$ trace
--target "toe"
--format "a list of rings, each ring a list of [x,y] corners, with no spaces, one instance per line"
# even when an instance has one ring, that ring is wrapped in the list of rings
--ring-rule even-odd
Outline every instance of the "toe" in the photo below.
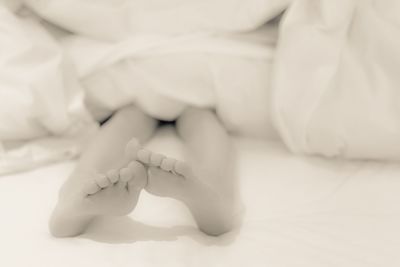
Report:
[[[90,182],[85,186],[84,191],[87,195],[92,195],[96,193],[102,189],[97,185],[98,184],[94,182]]]
[[[174,166],[174,170],[176,173],[185,177],[189,175],[190,175],[190,167],[186,162],[180,161],[176,161]]]
[[[150,160],[150,164],[154,166],[158,166],[157,167],[161,165],[162,161],[166,158],[165,156],[161,154],[153,153],[152,155],[151,153]]]
[[[107,172],[107,176],[111,183],[114,184],[118,182],[119,180],[119,172],[117,170],[113,169]]]
[[[141,189],[145,187],[147,183],[147,172],[145,168],[141,163],[137,162],[132,162],[128,167],[132,170],[134,178],[128,183],[128,189],[131,190],[135,190]]]
[[[136,176],[137,174],[145,171],[145,169],[144,165],[137,161],[132,161],[128,166],[128,167],[132,172],[133,176]]]
[[[128,158],[132,160],[136,160],[137,158],[137,153],[140,149],[141,148],[140,144],[136,138],[132,138],[128,143],[125,149],[125,153]]]
[[[174,167],[176,160],[172,158],[165,158],[162,162],[160,166],[163,170],[167,171],[171,171],[175,168]]]
[[[149,164],[150,162],[151,152],[145,149],[140,149],[137,154],[137,156],[138,160],[145,164]]]
[[[95,180],[97,184],[100,188],[105,188],[109,186],[110,184],[110,182],[106,175],[99,174],[99,176],[98,174]]]
[[[133,172],[131,168],[122,168],[120,171],[120,180],[121,182],[125,182],[125,183],[131,180],[133,176]]]

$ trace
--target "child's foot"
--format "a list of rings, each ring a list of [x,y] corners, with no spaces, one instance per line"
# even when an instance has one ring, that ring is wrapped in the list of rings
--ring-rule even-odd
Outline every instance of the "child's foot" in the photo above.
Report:
[[[200,175],[211,175],[199,170],[194,171],[188,163],[164,156],[141,148],[137,153],[137,160],[148,166],[148,182],[145,189],[150,193],[158,196],[175,198],[183,202],[188,206],[195,218],[201,230],[211,235],[218,235],[229,231],[234,223],[233,212],[234,204],[232,199],[220,192],[217,192],[199,179]]]
[[[58,236],[73,236],[82,233],[87,226],[96,216],[107,215],[121,216],[130,213],[136,206],[140,192],[147,185],[147,173],[145,167],[140,163],[136,161],[132,161],[128,166],[119,170],[111,170],[105,175],[98,175],[84,186],[77,186],[73,189],[69,187],[69,192],[64,191],[54,212],[50,224],[50,228],[53,235]]]
[[[125,215],[131,212],[136,206],[140,192],[144,188],[147,183],[147,174],[143,165],[137,161],[133,161],[126,167],[118,171],[116,170],[111,170],[105,175],[98,175],[95,180],[90,182],[84,187],[83,191],[85,195],[79,209],[86,214],[97,215],[117,215],[115,216]]]
[[[187,181],[186,177],[189,177],[190,173],[190,167],[185,163],[165,156],[161,154],[155,153],[145,149],[139,149],[137,153],[137,160],[143,164],[148,167],[148,174],[152,173],[151,177],[154,181],[150,182],[149,180],[146,189],[146,190],[155,195],[163,197],[169,197],[178,198],[182,194],[184,190],[184,186]]]

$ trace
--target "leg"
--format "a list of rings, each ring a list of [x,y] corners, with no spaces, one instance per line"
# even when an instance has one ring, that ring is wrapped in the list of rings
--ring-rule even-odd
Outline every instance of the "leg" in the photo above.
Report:
[[[139,161],[149,166],[149,178],[146,190],[156,195],[175,198],[184,202],[191,211],[200,229],[209,235],[218,235],[229,231],[237,224],[239,219],[237,209],[237,182],[234,175],[235,157],[229,137],[212,111],[191,108],[185,111],[183,115],[177,120],[177,130],[186,145],[188,154],[187,161],[182,162],[143,150],[139,150],[137,156]]]
[[[177,122],[177,130],[187,147],[188,158],[188,162],[195,177],[194,191],[187,196],[185,201],[190,209],[198,224],[200,229],[207,233],[217,235],[229,231],[238,223],[237,212],[238,183],[235,175],[236,159],[231,140],[227,133],[214,113],[210,110],[190,108],[186,110]]]
[[[83,153],[74,172],[65,183],[60,190],[59,200],[50,220],[50,232],[56,236],[73,236],[82,233],[89,223],[98,215],[109,214],[119,215],[130,212],[136,204],[140,189],[144,187],[147,182],[147,175],[142,164],[132,160],[132,155],[125,156],[124,150],[130,139],[134,137],[143,142],[147,140],[155,130],[157,122],[131,105],[118,111],[101,129]],[[131,142],[130,152],[135,150],[135,142]],[[114,206],[104,205],[105,201],[111,204],[119,204]]]
[[[103,173],[107,171],[111,168],[118,168],[122,163],[123,165],[125,147],[132,138],[136,138],[141,143],[146,142],[153,134],[158,122],[145,114],[137,108],[133,106],[128,106],[118,111],[107,123],[105,123],[102,127],[100,132],[88,146],[81,156],[76,169],[76,172],[94,172],[92,171]]]

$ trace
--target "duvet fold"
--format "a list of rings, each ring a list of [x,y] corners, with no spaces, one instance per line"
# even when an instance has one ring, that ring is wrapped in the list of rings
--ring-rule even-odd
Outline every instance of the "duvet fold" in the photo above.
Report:
[[[400,77],[399,73],[400,61],[400,21],[399,17],[400,5],[398,1],[382,0],[377,1],[367,0],[360,1],[352,0],[329,1],[325,0],[298,0],[292,4],[282,20],[274,68],[272,102],[274,123],[284,141],[293,152],[304,154],[314,154],[335,157],[370,159],[400,159]]]

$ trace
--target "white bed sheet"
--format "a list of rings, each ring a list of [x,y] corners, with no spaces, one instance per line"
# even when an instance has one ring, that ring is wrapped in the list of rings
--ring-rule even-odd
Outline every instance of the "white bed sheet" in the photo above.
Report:
[[[44,266],[73,267],[138,266],[142,267],[169,266],[262,266],[276,267],[285,266],[363,266],[400,266],[400,164],[377,162],[351,162],[299,157],[292,155],[279,143],[241,139],[235,139],[240,158],[239,162],[243,200],[247,208],[243,225],[239,230],[218,238],[209,237],[197,231],[192,220],[184,206],[173,200],[154,197],[143,193],[137,208],[129,217],[106,218],[92,226],[86,234],[78,238],[58,239],[51,237],[47,228],[47,219],[56,200],[58,188],[73,168],[75,162],[64,162],[29,172],[0,178],[0,210],[1,214],[0,241],[0,266],[11,267],[18,266]],[[152,145],[167,150],[177,141],[170,133],[162,133]]]

